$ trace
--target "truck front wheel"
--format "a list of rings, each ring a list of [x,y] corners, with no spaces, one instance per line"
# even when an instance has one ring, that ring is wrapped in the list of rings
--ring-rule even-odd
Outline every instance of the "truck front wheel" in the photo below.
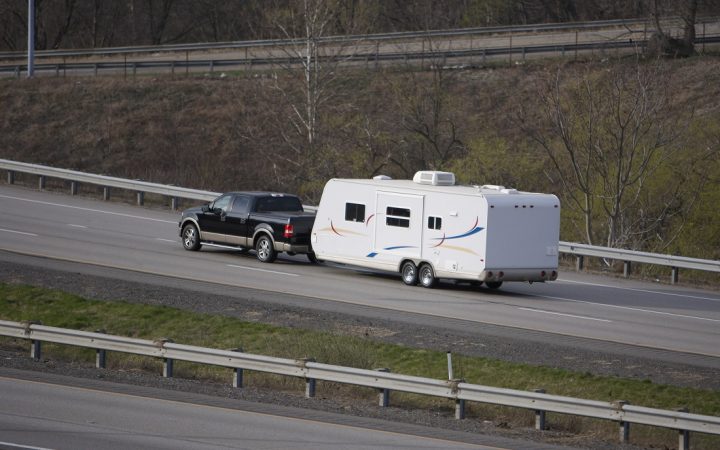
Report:
[[[267,263],[272,263],[276,259],[277,253],[274,248],[272,241],[267,235],[261,235],[258,239],[255,247],[257,259],[262,262]]]

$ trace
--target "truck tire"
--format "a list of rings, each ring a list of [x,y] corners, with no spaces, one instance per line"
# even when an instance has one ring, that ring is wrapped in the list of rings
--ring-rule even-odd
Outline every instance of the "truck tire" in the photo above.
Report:
[[[311,264],[318,264],[319,262],[314,252],[310,251],[312,252],[307,253],[306,255],[308,259]]]
[[[402,280],[406,285],[413,286],[417,285],[418,279],[418,273],[417,268],[412,261],[407,261],[402,264],[401,270],[401,276]]]
[[[502,281],[490,281],[486,282],[487,287],[491,289],[496,289],[500,288],[503,283]]]
[[[191,223],[187,223],[182,230],[182,243],[184,248],[189,251],[198,251],[201,247],[200,239],[198,231],[195,225]]]
[[[263,234],[258,239],[255,247],[257,259],[264,263],[272,263],[277,258],[277,253],[274,248],[273,242],[267,235]]]
[[[418,272],[419,281],[422,286],[426,288],[433,288],[437,281],[434,275],[434,272],[430,264],[424,263],[420,265]]]

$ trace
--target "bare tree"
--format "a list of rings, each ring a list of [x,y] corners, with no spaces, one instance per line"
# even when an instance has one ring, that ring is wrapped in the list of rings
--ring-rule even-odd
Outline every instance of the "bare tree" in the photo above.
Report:
[[[417,170],[427,169],[442,170],[453,159],[463,154],[466,149],[461,137],[461,128],[459,124],[463,122],[453,107],[453,99],[450,90],[455,78],[452,69],[445,67],[441,49],[437,48],[431,39],[426,39],[424,47],[429,56],[430,70],[422,70],[408,65],[402,74],[393,74],[386,82],[393,87],[393,103],[399,114],[399,125],[404,132],[397,143],[397,150],[390,159],[403,170],[406,175],[411,175]]]
[[[661,63],[644,64],[637,63],[613,69],[599,77],[590,72],[573,75],[562,69],[539,86],[538,92],[541,102],[540,118],[547,128],[543,132],[525,127],[525,120],[533,113],[526,110],[521,113],[519,124],[546,153],[562,186],[562,194],[567,207],[578,212],[585,240],[590,244],[601,242],[610,247],[628,246],[638,248],[657,235],[665,233],[668,219],[682,215],[692,208],[703,182],[682,175],[693,163],[691,156],[686,157],[682,168],[672,166],[682,159],[683,133],[692,115],[691,111],[671,107],[670,80],[673,74]],[[655,177],[661,177],[663,183],[657,184]]]

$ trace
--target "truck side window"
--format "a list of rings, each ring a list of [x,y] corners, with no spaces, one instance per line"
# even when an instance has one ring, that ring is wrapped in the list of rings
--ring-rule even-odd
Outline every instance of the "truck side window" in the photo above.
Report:
[[[365,205],[361,204],[350,203],[346,203],[345,214],[345,220],[355,222],[365,222]]]
[[[386,225],[391,226],[409,228],[410,224],[409,218],[410,216],[410,209],[393,207],[388,206],[386,210]]]
[[[441,230],[442,228],[442,219],[441,217],[437,217],[429,216],[428,219],[428,229]]]
[[[216,209],[220,209],[223,211],[227,212],[229,208],[230,204],[230,201],[232,197],[229,195],[225,195],[215,200],[212,206]]]
[[[234,201],[232,208],[232,212],[237,213],[248,213],[249,209],[249,197],[237,196]]]

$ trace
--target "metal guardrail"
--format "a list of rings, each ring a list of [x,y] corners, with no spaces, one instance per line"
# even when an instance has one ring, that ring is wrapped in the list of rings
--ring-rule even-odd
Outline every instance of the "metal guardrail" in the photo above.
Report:
[[[371,370],[323,364],[307,358],[297,360],[178,344],[166,339],[154,341],[52,327],[37,324],[0,321],[0,335],[32,340],[31,357],[39,361],[41,354],[41,341],[95,349],[97,353],[96,366],[105,367],[105,351],[115,351],[164,359],[163,376],[172,377],[173,360],[227,367],[235,370],[234,386],[242,388],[242,369],[306,379],[306,397],[314,397],[317,380],[381,389],[380,406],[387,406],[390,390],[450,399],[456,402],[456,419],[464,418],[465,401],[470,401],[535,410],[537,429],[545,429],[545,411],[614,421],[620,423],[620,441],[627,442],[630,423],[676,429],[680,431],[681,448],[687,448],[690,431],[720,435],[720,417],[634,406],[621,401],[611,402],[579,399],[542,393],[491,387],[467,383],[462,380],[441,380],[391,373],[387,369]]]
[[[612,27],[631,27],[648,23],[647,19],[616,19],[601,21],[556,23],[454,29],[446,30],[436,30],[413,32],[399,32],[364,35],[332,36],[319,37],[318,41],[325,43],[335,43],[361,41],[381,41],[474,35],[500,34],[507,33],[526,33],[571,30],[582,30]],[[126,54],[133,54],[186,51],[199,51],[292,45],[306,42],[301,39],[273,39],[269,40],[235,41],[229,42],[173,44],[150,46],[135,46],[83,49],[51,50],[42,50],[34,52],[36,57],[75,57]],[[23,59],[27,57],[26,52],[20,51],[0,52],[0,59]],[[701,19],[710,22],[716,18]]]
[[[624,40],[622,41],[604,41],[573,44],[555,44],[530,46],[498,47],[452,50],[441,50],[414,52],[358,53],[335,56],[322,56],[317,59],[324,62],[356,63],[360,62],[369,63],[404,61],[428,61],[432,63],[439,61],[445,62],[450,59],[467,58],[481,59],[484,65],[486,58],[508,55],[521,55],[524,61],[526,55],[549,53],[564,55],[569,53],[602,50],[637,48],[644,48],[647,42],[643,40]],[[73,70],[93,71],[96,76],[99,70],[125,71],[131,70],[134,75],[138,69],[168,69],[174,73],[176,69],[205,69],[209,72],[222,67],[250,68],[260,66],[277,65],[284,66],[298,63],[298,59],[286,56],[276,57],[254,57],[231,59],[217,59],[157,61],[133,61],[62,63],[43,63],[34,65],[35,72],[53,72],[59,77],[60,71]],[[0,65],[0,73],[11,73],[18,77],[27,70],[27,65]],[[714,44],[720,42],[720,36],[713,36],[695,39],[697,44]]]
[[[45,189],[45,177],[60,178],[71,182],[70,193],[73,195],[77,193],[77,182],[104,186],[104,199],[109,199],[109,187],[137,192],[138,204],[142,206],[145,192],[171,197],[171,208],[176,211],[178,204],[177,199],[182,198],[203,201],[210,201],[218,197],[221,193],[119,178],[45,166],[0,159],[0,169],[7,171],[7,183],[13,185],[16,172],[39,175],[38,188]],[[671,283],[677,283],[680,268],[720,273],[720,261],[659,254],[581,244],[561,241],[559,245],[559,252],[577,256],[577,271],[582,270],[585,256],[624,261],[624,275],[629,277],[632,262],[672,267]],[[315,210],[314,206],[303,205],[306,210]]]

